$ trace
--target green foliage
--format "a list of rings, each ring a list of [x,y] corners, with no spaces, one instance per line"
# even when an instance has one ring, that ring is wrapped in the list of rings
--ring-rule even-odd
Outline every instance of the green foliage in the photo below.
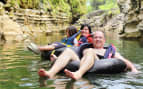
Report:
[[[86,13],[87,9],[86,8],[86,0],[71,0],[71,8],[73,9],[73,13],[76,14],[82,14]]]
[[[100,8],[99,7],[100,5],[104,5],[105,4],[105,0],[88,0],[88,2],[90,2],[91,7],[92,5],[92,10],[96,10]]]
[[[92,11],[92,7],[90,6],[87,7],[87,12],[91,12]]]
[[[106,3],[104,5],[100,5],[99,8],[104,10],[108,10],[114,8],[118,8],[116,1],[117,0],[106,0]]]
[[[115,0],[88,0],[88,2],[90,2],[91,7],[88,7],[90,11],[91,10],[96,10],[100,9],[105,10],[109,10],[113,8],[118,8],[117,3],[117,1]]]
[[[100,5],[99,8],[99,9],[104,10],[109,10],[108,13],[109,14],[116,14],[120,13],[119,9],[118,8],[116,0],[106,0],[106,3],[104,5]],[[115,9],[113,10],[111,12],[111,9]]]
[[[71,11],[71,7],[73,11],[75,14],[82,14],[86,13],[86,0],[10,0],[9,3],[10,3],[12,7],[16,7],[14,6],[17,5],[21,8],[27,9],[25,8],[34,9],[40,9],[38,8],[42,9],[41,8],[45,10],[52,10],[54,12],[60,11],[61,12],[65,12],[69,13]]]
[[[27,9],[25,8],[30,8],[30,9],[34,8],[38,8],[39,4],[40,1],[38,0],[11,0],[7,3],[10,4],[11,7],[20,8],[18,7],[22,8]]]
[[[38,10],[44,9],[42,10],[50,12],[53,16],[58,15],[62,13],[66,13],[66,16],[71,17],[73,20],[74,16],[75,18],[79,17],[78,18],[87,12],[86,5],[86,0],[9,0],[10,7],[11,6],[17,8],[32,9],[40,9]]]
[[[96,0],[96,1],[101,3],[105,1],[106,0]],[[93,1],[95,0],[91,0]]]
[[[9,3],[10,6],[13,7],[17,6],[17,2],[20,3],[16,0],[11,0]]]

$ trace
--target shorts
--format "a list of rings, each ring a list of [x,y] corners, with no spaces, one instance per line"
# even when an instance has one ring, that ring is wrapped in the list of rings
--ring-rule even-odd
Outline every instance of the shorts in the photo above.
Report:
[[[66,47],[67,46],[59,42],[55,42],[50,45],[53,45],[55,46],[55,49],[62,48],[62,47]]]

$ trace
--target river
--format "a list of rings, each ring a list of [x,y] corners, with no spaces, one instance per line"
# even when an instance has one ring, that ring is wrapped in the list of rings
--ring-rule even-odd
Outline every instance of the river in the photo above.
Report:
[[[47,80],[47,86],[41,87],[40,86],[39,82],[39,78],[37,74],[37,70],[42,67],[47,67],[48,62],[42,62],[39,55],[36,55],[26,49],[25,44],[24,46],[25,43],[8,42],[5,44],[0,46],[0,89],[143,89],[143,61],[143,40],[123,40],[118,38],[116,34],[107,34],[107,38],[106,42],[109,43],[113,43],[116,47],[116,48],[122,55],[128,59],[133,62],[133,63],[140,72],[139,74],[132,74],[131,72],[116,74],[90,74],[86,75],[81,79],[77,81],[74,81],[69,78],[68,78],[63,74],[59,74],[55,77],[57,78]],[[63,34],[59,33],[55,33],[55,34],[48,36],[39,35],[38,38],[32,40],[36,43],[39,45],[42,45],[53,42],[58,41],[63,37]]]

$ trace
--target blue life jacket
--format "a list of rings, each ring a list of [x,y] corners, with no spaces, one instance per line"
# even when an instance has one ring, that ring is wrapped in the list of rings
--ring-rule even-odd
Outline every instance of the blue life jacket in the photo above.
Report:
[[[72,47],[74,39],[80,34],[80,31],[79,31],[70,37],[62,39],[61,42],[66,45],[71,45]]]
[[[81,36],[78,42],[79,43],[79,47],[82,43],[84,43],[88,42],[86,37],[82,36]]]
[[[106,51],[104,55],[104,59],[109,58],[113,58],[115,55],[115,51],[116,53],[115,46],[114,48],[113,44],[112,44],[108,46],[107,49],[105,47]]]

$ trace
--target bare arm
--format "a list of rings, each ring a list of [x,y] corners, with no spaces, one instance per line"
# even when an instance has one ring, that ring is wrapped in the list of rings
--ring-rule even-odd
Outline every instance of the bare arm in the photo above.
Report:
[[[138,71],[135,67],[130,61],[126,59],[118,53],[116,53],[115,56],[115,58],[121,59],[122,60],[126,63],[127,67],[127,69],[129,69],[133,72],[138,73]]]

